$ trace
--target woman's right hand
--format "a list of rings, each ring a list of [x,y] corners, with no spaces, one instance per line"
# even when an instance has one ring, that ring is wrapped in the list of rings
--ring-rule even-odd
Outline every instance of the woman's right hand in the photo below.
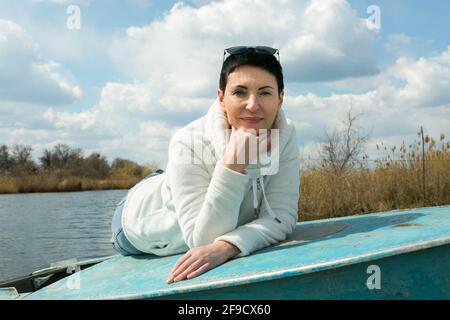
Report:
[[[223,162],[225,167],[240,173],[244,172],[245,168],[255,160],[258,160],[258,156],[261,150],[265,151],[270,150],[271,137],[269,129],[266,134],[261,133],[258,137],[255,130],[236,129],[232,126],[232,132],[228,143],[225,148]],[[250,150],[250,142],[253,138],[256,141],[255,146],[257,150]]]

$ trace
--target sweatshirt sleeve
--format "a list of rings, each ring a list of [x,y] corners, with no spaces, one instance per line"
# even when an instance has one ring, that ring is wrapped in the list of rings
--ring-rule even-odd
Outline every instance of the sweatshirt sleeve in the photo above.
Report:
[[[285,148],[286,152],[280,156],[280,163],[278,173],[269,177],[265,186],[267,199],[270,206],[273,211],[280,219],[282,223],[279,223],[270,216],[263,202],[262,203],[259,218],[241,226],[230,232],[216,238],[214,242],[222,240],[232,243],[242,251],[235,257],[240,257],[248,255],[255,251],[282,241],[293,232],[298,218],[298,207],[300,188],[300,174],[298,148],[296,137],[295,129],[293,126],[288,143]]]
[[[222,160],[217,161],[213,170],[212,176],[205,166],[195,153],[189,144],[183,142],[183,138],[174,138],[169,147],[168,177],[178,221],[183,235],[183,239],[190,248],[201,246],[213,243],[216,238],[235,229],[238,221],[240,206],[245,193],[245,188],[249,180],[248,176],[224,167]]]

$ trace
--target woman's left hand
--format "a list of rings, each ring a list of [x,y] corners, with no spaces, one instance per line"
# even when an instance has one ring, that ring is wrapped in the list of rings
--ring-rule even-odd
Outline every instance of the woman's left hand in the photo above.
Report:
[[[225,262],[240,252],[238,248],[228,242],[222,241],[218,241],[208,245],[190,249],[190,250],[177,261],[167,279],[167,283],[170,283],[193,278]]]

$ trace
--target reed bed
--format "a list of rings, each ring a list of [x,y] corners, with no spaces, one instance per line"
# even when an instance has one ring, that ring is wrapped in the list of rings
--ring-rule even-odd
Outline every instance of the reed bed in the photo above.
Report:
[[[441,147],[437,147],[436,141],[429,136],[425,139],[426,149],[425,154],[421,153],[422,148],[420,142],[413,145],[389,148],[382,144],[376,148],[391,152],[386,156],[375,161],[375,166],[369,169],[369,162],[362,162],[359,168],[337,173],[319,166],[310,166],[301,171],[299,209],[299,220],[311,220],[377,212],[390,210],[443,205],[450,205],[450,143],[444,141],[445,137],[442,133],[440,137]]]

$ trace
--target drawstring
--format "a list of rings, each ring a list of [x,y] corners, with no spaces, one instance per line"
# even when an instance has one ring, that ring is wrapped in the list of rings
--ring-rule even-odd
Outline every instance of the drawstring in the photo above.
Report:
[[[252,179],[253,199],[253,203],[255,216],[258,216],[257,211],[258,200],[257,197],[257,183],[259,182],[260,185],[262,189],[264,203],[270,215],[279,223],[281,223],[281,222],[276,215],[272,210],[269,205],[268,200],[267,202],[264,186],[264,182],[260,182],[260,178],[255,178],[253,179]]]
[[[258,217],[257,206],[258,206],[257,191],[257,179],[259,178],[254,178],[253,180],[252,178],[252,183],[253,197],[253,201],[254,213],[255,217]]]

